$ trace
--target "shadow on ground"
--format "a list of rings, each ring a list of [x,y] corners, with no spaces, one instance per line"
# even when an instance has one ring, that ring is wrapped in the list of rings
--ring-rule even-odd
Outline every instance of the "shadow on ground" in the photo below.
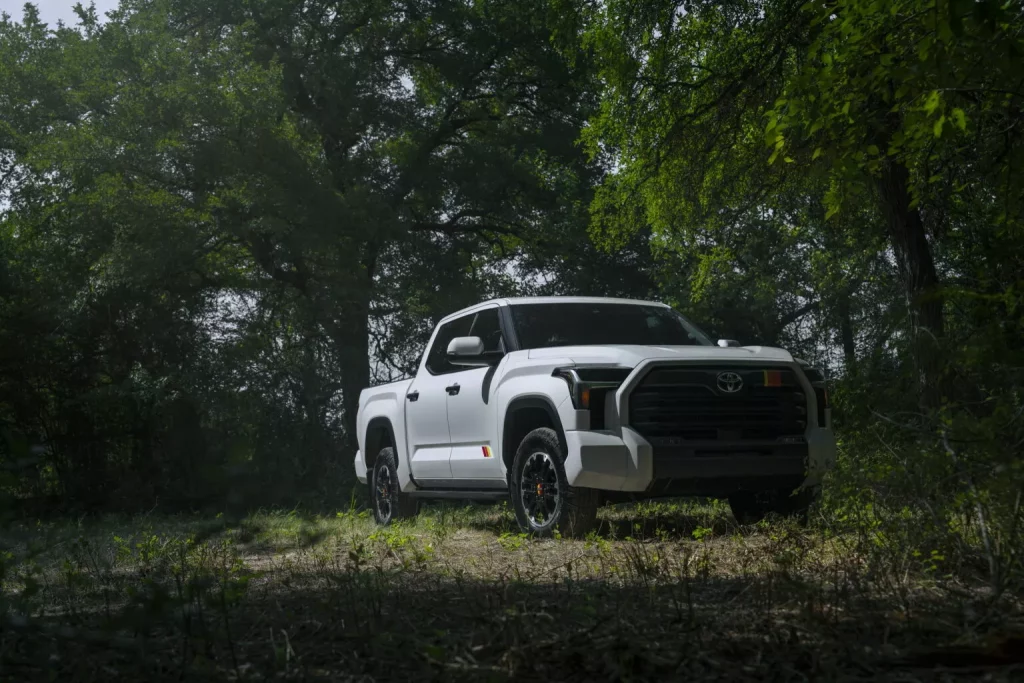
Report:
[[[682,511],[671,511],[667,513],[653,515],[625,506],[621,508],[606,508],[599,519],[596,529],[596,535],[607,540],[628,539],[693,540],[695,530],[699,535],[714,537],[726,535],[739,531],[740,527],[730,515],[712,515]],[[466,525],[472,529],[498,535],[505,533],[519,533],[519,529],[511,515],[493,514],[466,521]]]
[[[543,583],[521,583],[507,576],[491,581],[470,580],[463,573],[362,568],[339,565],[254,583],[238,604],[185,609],[170,603],[151,609],[128,608],[109,620],[97,615],[43,619],[21,628],[5,627],[0,652],[3,679],[24,681],[209,680],[409,681],[414,680],[496,681],[833,680],[951,680],[936,669],[935,647],[954,638],[961,615],[941,598],[918,604],[911,619],[888,603],[832,592],[827,584],[811,584],[782,576],[735,578],[632,577],[628,582],[573,580],[570,573]],[[997,674],[987,680],[1013,680],[1012,659],[994,660],[991,656],[953,669],[956,677]],[[978,669],[979,662],[1002,668]]]

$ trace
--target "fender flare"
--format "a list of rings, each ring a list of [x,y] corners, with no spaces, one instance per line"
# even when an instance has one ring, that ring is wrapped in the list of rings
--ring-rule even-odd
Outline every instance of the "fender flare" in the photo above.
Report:
[[[363,456],[368,468],[385,443],[389,442],[395,452],[396,466],[401,460],[400,450],[395,438],[394,428],[389,417],[379,416],[370,420],[366,427],[364,434],[365,451]]]
[[[557,435],[562,452],[567,453],[567,445],[563,427],[556,408],[548,397],[539,395],[533,395],[512,399],[506,408],[502,424],[502,433],[501,450],[502,458],[507,467],[511,467],[511,461],[519,444],[510,444],[513,428],[513,418],[516,413],[524,409],[540,409],[546,413]]]

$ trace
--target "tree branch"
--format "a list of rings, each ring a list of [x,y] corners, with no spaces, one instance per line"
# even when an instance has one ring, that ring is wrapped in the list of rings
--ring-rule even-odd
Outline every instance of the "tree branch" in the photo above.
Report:
[[[816,301],[812,301],[797,309],[783,316],[780,320],[780,328],[783,328],[797,321],[809,313],[816,311],[820,308],[820,302]]]

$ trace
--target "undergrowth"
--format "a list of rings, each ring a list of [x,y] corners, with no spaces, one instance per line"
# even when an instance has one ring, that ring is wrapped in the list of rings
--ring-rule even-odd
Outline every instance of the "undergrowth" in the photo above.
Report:
[[[379,529],[356,505],[328,516],[292,511],[262,511],[237,520],[194,518],[111,518],[10,528],[4,537],[2,672],[6,680],[110,680],[113,675],[147,680],[293,677],[328,680],[411,680],[419,677],[474,680],[623,680],[753,678],[770,666],[778,680],[855,678],[909,680],[941,665],[963,674],[985,663],[1001,676],[1013,676],[1013,658],[998,659],[999,634],[1013,633],[1021,613],[1013,575],[994,586],[978,542],[944,543],[942,535],[924,534],[921,511],[836,486],[805,529],[781,518],[739,528],[722,502],[660,501],[602,509],[599,529],[580,540],[532,538],[519,532],[507,506],[430,505],[414,520]],[[937,655],[954,645],[971,655],[958,665]]]

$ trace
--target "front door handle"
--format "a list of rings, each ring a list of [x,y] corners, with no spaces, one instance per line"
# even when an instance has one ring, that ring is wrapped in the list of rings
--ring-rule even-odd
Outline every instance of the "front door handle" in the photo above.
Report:
[[[457,383],[446,387],[446,391],[448,395],[453,396],[458,394],[460,390],[460,385]]]
[[[419,393],[418,390],[407,394],[406,398],[411,402],[413,402],[417,401],[419,397]]]

